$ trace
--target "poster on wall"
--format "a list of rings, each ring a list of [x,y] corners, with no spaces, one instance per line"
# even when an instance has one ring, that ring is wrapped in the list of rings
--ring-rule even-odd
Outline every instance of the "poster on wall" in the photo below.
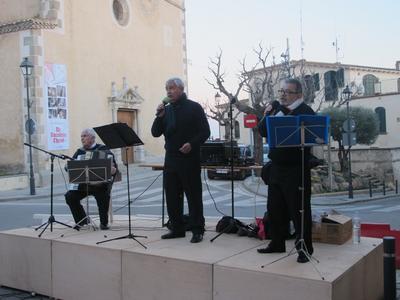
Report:
[[[48,150],[64,150],[69,148],[69,135],[68,112],[67,81],[67,75],[66,66],[61,64],[55,64],[45,63],[45,97],[47,117],[46,116],[47,126],[47,132]]]

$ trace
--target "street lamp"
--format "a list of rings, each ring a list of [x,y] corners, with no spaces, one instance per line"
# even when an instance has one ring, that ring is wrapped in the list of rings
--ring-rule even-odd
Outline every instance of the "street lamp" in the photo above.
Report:
[[[28,132],[28,142],[30,146],[31,144],[31,137],[33,128],[32,123],[30,116],[30,105],[31,107],[29,96],[29,78],[32,74],[33,64],[29,61],[27,57],[25,57],[20,65],[21,70],[25,80],[27,101],[27,110],[28,118],[27,122],[28,126],[26,126],[26,128]],[[31,196],[36,194],[35,189],[35,183],[33,170],[32,159],[32,149],[29,145],[29,149],[30,171],[30,192]]]
[[[348,86],[347,84],[345,88],[342,92],[342,93],[345,97],[346,101],[347,115],[347,134],[348,154],[348,179],[349,183],[348,190],[348,196],[351,200],[353,197],[353,187],[352,183],[351,166],[351,151],[350,153],[351,147],[351,133],[352,131],[350,127],[351,127],[350,116],[350,111],[349,104],[351,96],[351,91]]]
[[[218,106],[220,104],[221,96],[218,92],[217,92],[214,97],[215,101],[215,105]],[[221,138],[221,126],[218,121],[219,135],[220,140]]]

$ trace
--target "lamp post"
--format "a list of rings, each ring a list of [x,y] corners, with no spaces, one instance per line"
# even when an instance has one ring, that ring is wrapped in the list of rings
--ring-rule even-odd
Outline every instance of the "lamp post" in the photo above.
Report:
[[[215,101],[215,105],[219,105],[220,104],[221,96],[218,92],[217,92],[214,97]],[[219,133],[219,137],[221,140],[221,126],[218,121]]]
[[[20,68],[24,77],[25,81],[26,88],[27,108],[27,112],[28,118],[27,122],[28,126],[26,126],[28,133],[28,142],[31,146],[32,124],[30,117],[30,109],[31,103],[30,105],[29,90],[29,78],[32,74],[33,64],[29,61],[27,57],[25,57],[20,65]],[[35,189],[35,182],[33,170],[32,157],[32,149],[33,148],[29,147],[30,172],[30,192],[31,196],[36,194]]]
[[[349,183],[348,190],[348,196],[351,200],[353,197],[353,191],[351,167],[351,131],[352,133],[350,118],[350,112],[349,103],[351,96],[351,92],[347,84],[346,86],[342,93],[344,94],[346,100],[347,118],[347,127],[348,157],[348,179]]]

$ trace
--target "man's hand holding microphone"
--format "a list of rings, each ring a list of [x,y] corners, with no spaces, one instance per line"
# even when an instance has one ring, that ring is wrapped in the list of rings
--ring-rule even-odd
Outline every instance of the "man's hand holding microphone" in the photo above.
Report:
[[[279,101],[275,100],[271,102],[266,106],[266,107],[264,111],[264,116],[267,116],[272,115],[277,111],[280,106],[280,105]]]
[[[162,101],[162,103],[158,105],[157,109],[156,110],[156,116],[161,118],[164,117],[165,113],[165,106],[169,104],[170,103],[170,99],[169,97],[165,97]]]

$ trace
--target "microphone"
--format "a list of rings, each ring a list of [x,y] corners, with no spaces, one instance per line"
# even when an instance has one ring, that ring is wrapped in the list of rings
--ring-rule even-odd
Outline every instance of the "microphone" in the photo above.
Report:
[[[61,154],[63,155],[60,155],[63,160],[67,159],[71,160],[75,160],[75,159],[69,156],[65,155]]]
[[[279,101],[275,100],[269,104],[273,107],[272,108],[267,115],[272,115],[276,113],[274,112],[277,112],[281,107],[281,105]]]
[[[162,99],[162,103],[164,106],[164,107],[170,104],[171,99],[168,97],[166,97]],[[155,115],[158,117],[159,117],[159,116],[163,110],[158,110]]]
[[[289,114],[292,111],[285,106],[281,105],[279,101],[275,100],[274,101],[270,103],[272,107],[271,111],[266,115],[274,115],[278,112],[280,111],[285,115]]]
[[[171,100],[168,96],[166,97],[162,100],[162,102],[165,106],[170,103]]]
[[[269,103],[272,107],[272,108],[267,114],[263,115],[263,116],[259,122],[259,124],[265,122],[266,117],[274,114],[279,108],[281,106],[279,101],[275,100]]]

